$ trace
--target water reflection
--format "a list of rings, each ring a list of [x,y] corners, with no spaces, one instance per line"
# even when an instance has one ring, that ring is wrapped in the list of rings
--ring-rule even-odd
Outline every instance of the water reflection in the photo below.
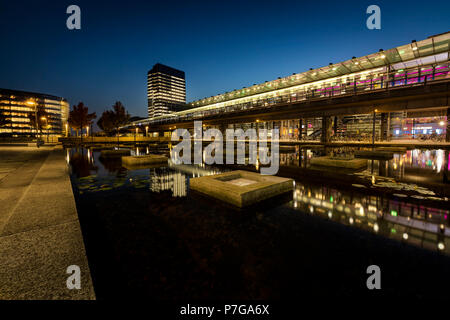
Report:
[[[344,192],[323,186],[317,186],[305,185],[297,181],[294,190],[291,205],[294,209],[311,214],[316,214],[343,224],[355,226],[391,238],[431,250],[439,250],[450,254],[450,225],[448,217],[450,211],[419,204],[395,200],[385,196],[369,195],[348,190]]]
[[[400,181],[419,182],[449,183],[450,159],[449,150],[427,150],[415,149],[413,150],[408,150],[403,153],[394,153],[392,160],[368,160],[368,165],[366,170],[354,171],[370,176],[377,176],[394,178]],[[342,148],[328,148],[329,150],[320,147],[308,148],[301,148],[297,146],[295,152],[280,153],[280,166],[296,166],[306,168],[310,168],[310,159],[317,157],[323,156],[330,152],[340,152]],[[359,148],[346,147],[346,152],[351,154]]]
[[[79,148],[81,149],[74,149],[69,150],[68,148],[66,151],[66,161],[72,168],[76,168],[75,173],[78,178],[83,177],[89,176],[93,172],[97,172],[99,168],[95,165],[92,153],[89,149]]]
[[[368,186],[354,184],[354,188],[331,188],[325,185],[317,185],[313,182],[296,181],[292,201],[279,205],[283,207],[290,207],[302,213],[319,215],[337,222],[367,230],[383,236],[431,250],[438,250],[450,254],[450,232],[448,199],[416,184],[398,181],[411,179],[412,174],[410,170],[419,170],[415,174],[426,179],[448,173],[448,151],[438,150],[423,151],[419,150],[412,150],[402,154],[396,154],[393,159],[388,161],[378,160],[368,161],[368,169],[352,174],[369,179],[372,186],[396,189],[394,194],[375,194]],[[67,151],[67,160],[72,169],[72,179],[79,195],[121,189],[132,192],[137,189],[147,190],[153,194],[160,194],[156,199],[170,206],[170,197],[181,197],[189,199],[189,179],[231,170],[225,167],[208,166],[203,163],[198,165],[176,165],[170,159],[166,166],[131,170],[122,167],[120,159],[100,159],[100,152],[81,149],[71,149]],[[281,165],[299,165],[309,167],[308,161],[313,157],[323,155],[323,149],[301,149],[297,148],[295,152],[279,154]],[[148,149],[135,149],[135,154],[148,153]],[[419,202],[425,199],[429,202]],[[258,161],[255,166],[260,166]]]

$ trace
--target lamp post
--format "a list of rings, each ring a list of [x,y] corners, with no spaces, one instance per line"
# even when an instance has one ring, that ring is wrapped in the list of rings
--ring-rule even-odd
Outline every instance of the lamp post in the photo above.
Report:
[[[41,116],[41,120],[45,121],[46,122],[47,136],[47,144],[49,141],[49,127],[48,123],[47,118],[43,116],[42,118]]]
[[[31,106],[35,106],[35,111],[34,109],[35,117],[36,135],[36,142],[38,149],[39,147],[39,124],[37,116],[37,111],[38,106],[36,102],[32,100],[30,100],[26,102],[26,103]]]

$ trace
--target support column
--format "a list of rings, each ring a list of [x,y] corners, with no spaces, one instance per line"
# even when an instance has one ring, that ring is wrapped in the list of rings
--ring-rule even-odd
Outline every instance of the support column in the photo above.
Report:
[[[388,113],[381,113],[381,125],[380,140],[383,141],[387,141],[389,136],[388,119]]]
[[[446,123],[447,121],[446,126],[446,142],[450,142],[450,108],[447,108]]]
[[[376,130],[376,111],[373,111],[373,120],[372,137],[372,144],[374,147],[375,142]]]
[[[334,118],[333,126],[334,136],[335,136],[334,140],[336,141],[337,135],[337,130],[338,118],[336,115]]]
[[[299,140],[302,140],[303,138],[303,128],[302,130],[303,123],[303,119],[299,119]]]
[[[322,118],[322,125],[321,142],[324,143],[328,143],[330,139],[331,134],[332,126],[331,120],[329,116],[325,116],[323,117]]]

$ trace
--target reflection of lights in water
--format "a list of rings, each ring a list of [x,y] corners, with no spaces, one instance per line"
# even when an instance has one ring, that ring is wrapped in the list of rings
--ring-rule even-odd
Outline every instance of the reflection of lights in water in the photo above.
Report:
[[[375,176],[373,174],[371,180],[372,184],[375,184],[376,182]]]
[[[328,216],[331,220],[332,216],[332,212],[330,210],[328,213]]]
[[[171,190],[174,197],[181,197],[186,196],[186,178],[183,174],[175,172],[169,172],[157,173],[155,170],[151,177],[150,182],[150,190],[154,192],[159,192],[167,190]]]
[[[407,233],[403,233],[402,237],[403,237],[404,240],[407,240],[408,238],[408,234]]]
[[[438,249],[440,250],[444,250],[445,248],[445,246],[443,242],[439,242],[438,245]]]
[[[313,213],[314,212],[314,208],[315,207],[311,206],[308,208],[310,209],[310,213]]]
[[[444,162],[444,158],[445,154],[444,155],[444,150],[437,150],[436,153],[436,162],[437,172],[438,174],[441,170]]]
[[[70,158],[69,149],[67,149],[66,156],[66,161],[68,165],[70,162]]]
[[[374,232],[378,232],[379,230],[379,226],[376,222],[373,227],[374,231]]]
[[[394,162],[393,167],[394,170],[397,170],[397,163]]]
[[[354,223],[354,220],[351,216],[349,219],[349,223],[352,224]]]
[[[297,208],[298,204],[297,201],[293,201],[295,202],[292,204],[294,204],[294,208]]]

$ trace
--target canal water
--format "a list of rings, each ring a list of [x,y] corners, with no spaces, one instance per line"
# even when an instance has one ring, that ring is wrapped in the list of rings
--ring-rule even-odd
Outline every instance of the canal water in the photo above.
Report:
[[[439,268],[448,267],[450,252],[450,204],[447,192],[449,185],[445,183],[449,165],[448,150],[410,150],[401,154],[395,154],[392,160],[369,160],[367,169],[342,173],[310,166],[309,159],[325,154],[323,149],[300,149],[296,147],[280,154],[280,174],[295,178],[295,187],[293,192],[244,210],[239,210],[189,190],[189,182],[191,178],[215,174],[234,169],[229,166],[175,165],[170,162],[164,167],[126,169],[119,159],[102,159],[98,150],[67,148],[67,158],[89,260],[97,292],[100,297],[110,297],[117,290],[111,290],[110,277],[121,278],[116,285],[125,296],[149,296],[164,299],[215,298],[281,298],[293,289],[293,283],[306,288],[313,295],[323,295],[316,282],[331,286],[336,294],[347,294],[364,289],[364,265],[379,261],[390,267],[388,278],[392,279],[391,290],[408,290],[419,295],[428,290],[435,290],[439,282],[449,284],[449,276],[442,277],[435,262],[440,260]],[[410,290],[408,274],[428,269],[435,270],[436,283],[430,284],[428,280]],[[133,148],[132,155],[149,153],[149,148]],[[336,274],[325,276],[330,268],[338,269],[343,282]],[[257,166],[246,166],[251,170],[259,171]]]

